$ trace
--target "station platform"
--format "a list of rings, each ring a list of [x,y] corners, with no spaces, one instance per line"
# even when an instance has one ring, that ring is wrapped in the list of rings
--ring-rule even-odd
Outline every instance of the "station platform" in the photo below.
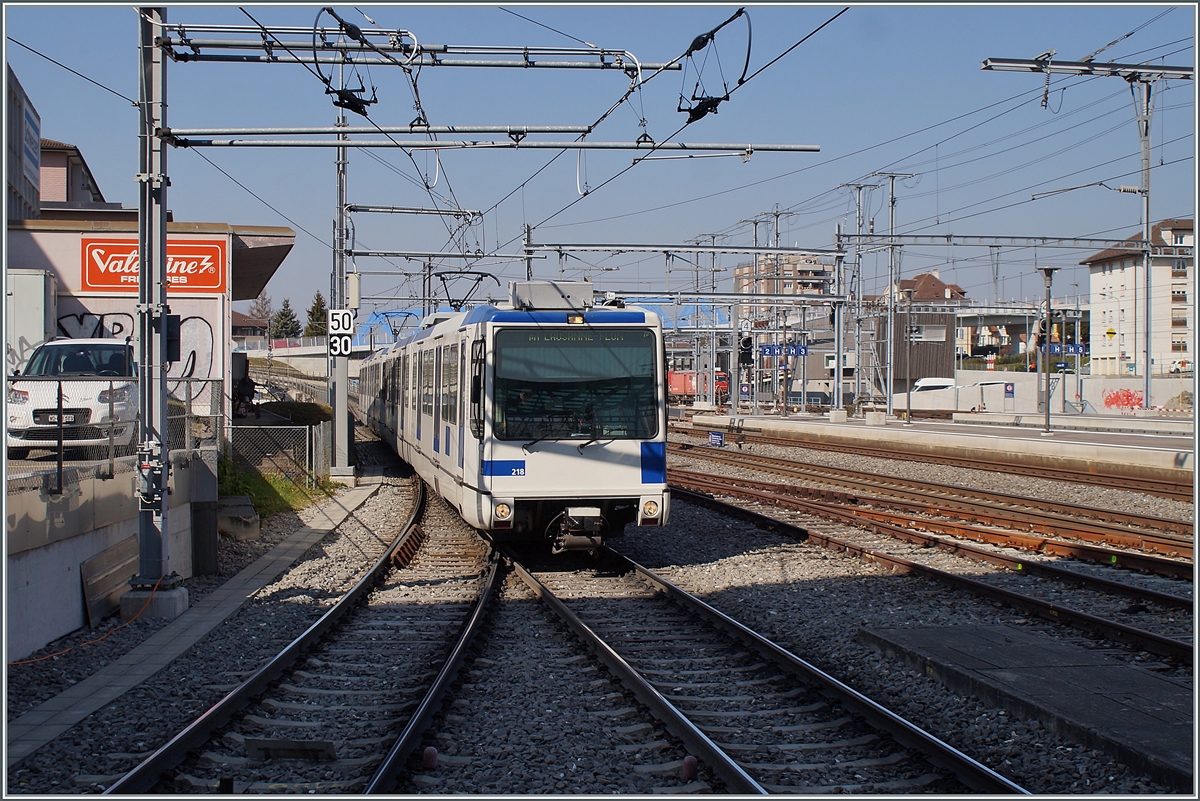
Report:
[[[282,574],[313,545],[335,529],[381,487],[383,470],[367,468],[358,479],[358,485],[320,507],[320,516],[310,524],[299,529],[124,656],[7,724],[6,758],[9,769],[104,706],[158,673],[240,609],[243,603]]]
[[[859,629],[859,641],[937,680],[953,692],[977,697],[1022,718],[1038,720],[1054,731],[1107,753],[1119,761],[1183,793],[1194,793],[1194,709],[1192,689],[1186,684],[1042,633],[1009,624],[963,627]]]
[[[743,416],[697,413],[690,420],[697,430],[722,431],[727,435],[752,434],[795,439],[800,446],[805,441],[826,445],[851,445],[878,446],[883,442],[896,451],[927,457],[932,461],[945,454],[1030,467],[1033,472],[1040,466],[1076,471],[1142,478],[1147,476],[1164,477],[1190,484],[1194,474],[1194,444],[1191,436],[1142,431],[1137,435],[1122,431],[1072,430],[1052,427],[1052,435],[1046,436],[1035,429],[1004,425],[1002,420],[990,425],[975,425],[983,415],[971,415],[972,421],[915,421],[911,427],[893,419],[882,425],[867,425],[861,418],[833,423],[828,416],[800,415],[783,417],[776,415]]]

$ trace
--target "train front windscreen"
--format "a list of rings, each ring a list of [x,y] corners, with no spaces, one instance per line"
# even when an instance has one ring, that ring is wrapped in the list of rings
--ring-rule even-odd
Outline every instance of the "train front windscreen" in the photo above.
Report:
[[[494,433],[499,440],[584,439],[647,439],[657,436],[659,423],[655,370],[657,347],[654,333],[648,329],[568,328],[508,329],[496,332],[494,415]]]

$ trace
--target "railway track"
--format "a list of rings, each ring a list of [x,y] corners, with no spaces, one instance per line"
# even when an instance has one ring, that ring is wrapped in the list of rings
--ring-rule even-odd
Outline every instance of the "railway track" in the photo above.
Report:
[[[881,498],[920,503],[931,514],[950,513],[961,518],[1014,529],[1142,550],[1147,552],[1190,559],[1193,554],[1193,524],[1189,522],[1072,504],[1034,499],[970,488],[905,479],[859,471],[800,463],[790,460],[756,454],[683,444],[670,443],[667,452],[715,463],[834,487],[855,494],[856,499]]]
[[[1146,493],[1189,503],[1195,497],[1192,481],[1180,481],[1169,478],[1145,478],[1099,472],[1087,473],[1041,465],[1036,470],[1040,477],[1052,480]],[[914,461],[930,461],[929,454],[910,453],[893,448],[840,443],[836,444],[752,434],[736,434],[736,441],[745,444],[762,444],[783,447],[793,447],[853,454],[877,458]],[[1027,476],[1030,470],[1028,465],[996,458],[983,461],[947,454],[938,454],[938,463],[973,469]],[[670,432],[698,438],[706,438],[708,431],[672,424]]]
[[[720,492],[722,487],[732,485],[759,493],[758,500],[768,503],[783,497],[807,502],[834,515],[842,511],[852,512],[854,519],[894,525],[918,532],[925,532],[1019,550],[1022,555],[1035,554],[1070,558],[1111,568],[1119,567],[1164,577],[1191,580],[1194,570],[1194,563],[1178,555],[1170,558],[1119,548],[1096,546],[1052,536],[1043,536],[991,526],[978,526],[952,519],[952,515],[939,506],[870,496],[863,497],[801,486],[730,477],[715,478],[707,474],[672,467],[669,474],[679,485],[702,492]],[[1087,534],[1089,539],[1107,543],[1103,531]],[[971,546],[956,545],[969,551]]]
[[[668,582],[607,548],[598,562],[564,571],[561,561],[555,566],[527,566],[510,554],[518,574],[673,733],[687,745],[693,756],[719,776],[729,792],[742,794],[801,793],[964,792],[967,788],[987,793],[1025,793],[1023,789]]]
[[[467,643],[478,628],[497,575],[497,565],[486,545],[441,502],[426,504],[422,494],[407,525],[371,570],[316,623],[148,758],[106,790],[108,794],[173,791],[239,793],[253,792],[357,793],[367,791],[403,763],[456,673]]]
[[[1006,554],[935,537],[867,517],[840,506],[800,500],[783,491],[743,486],[730,478],[671,473],[671,482],[683,498],[729,513],[754,519],[761,525],[837,550],[854,554],[904,572],[912,572],[1026,612],[1190,665],[1193,658],[1191,599],[1126,583],[1063,569],[1056,565],[1035,562],[1027,556]],[[786,508],[792,512],[786,520],[768,516],[716,499],[716,494]],[[1137,626],[1114,619],[1111,595],[1132,598],[1135,603],[1121,602],[1127,617],[1142,614],[1147,622]],[[1063,603],[1058,592],[1039,584],[1047,578],[1056,583],[1066,582],[1087,588],[1073,593],[1070,604]],[[966,555],[995,569],[951,567],[946,562]],[[930,554],[941,551],[953,555],[939,559]],[[1091,592],[1100,598],[1086,598],[1082,592]]]

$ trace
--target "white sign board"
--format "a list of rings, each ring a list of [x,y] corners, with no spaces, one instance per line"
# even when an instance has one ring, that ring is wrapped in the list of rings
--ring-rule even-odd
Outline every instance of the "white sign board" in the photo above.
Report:
[[[328,309],[328,343],[329,357],[350,356],[354,331],[354,312],[349,309]]]
[[[22,160],[24,176],[35,186],[40,186],[40,154],[41,148],[40,125],[40,118],[36,111],[30,106],[26,104],[24,112]]]

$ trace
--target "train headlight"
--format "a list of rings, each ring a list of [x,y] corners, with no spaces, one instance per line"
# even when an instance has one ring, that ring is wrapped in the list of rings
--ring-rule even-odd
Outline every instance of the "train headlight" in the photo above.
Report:
[[[504,520],[508,519],[512,513],[512,509],[510,505],[506,503],[498,503],[495,508],[495,514],[497,519]]]
[[[658,516],[659,512],[659,505],[657,501],[649,500],[642,505],[642,513],[644,517],[652,518]]]

